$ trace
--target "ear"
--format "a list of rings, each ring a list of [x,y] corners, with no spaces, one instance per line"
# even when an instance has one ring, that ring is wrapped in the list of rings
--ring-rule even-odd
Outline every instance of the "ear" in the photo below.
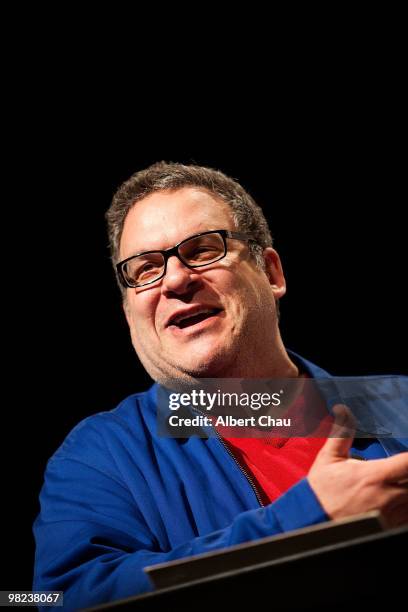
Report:
[[[269,280],[275,299],[279,299],[285,295],[286,291],[286,283],[280,258],[276,250],[271,247],[267,247],[263,252],[263,255],[265,263],[265,272]]]

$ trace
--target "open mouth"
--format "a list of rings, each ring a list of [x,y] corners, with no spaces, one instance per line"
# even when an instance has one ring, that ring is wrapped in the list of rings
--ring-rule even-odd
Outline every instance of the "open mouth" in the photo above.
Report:
[[[183,329],[195,326],[202,322],[212,318],[216,316],[222,310],[219,308],[212,309],[207,309],[200,312],[196,314],[175,317],[170,323],[170,326],[175,327],[179,329]]]

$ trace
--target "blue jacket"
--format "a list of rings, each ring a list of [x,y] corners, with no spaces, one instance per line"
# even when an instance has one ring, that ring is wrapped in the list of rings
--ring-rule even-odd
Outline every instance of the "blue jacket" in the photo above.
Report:
[[[252,485],[240,467],[218,438],[164,438],[156,436],[156,406],[157,384],[148,391],[127,397],[116,409],[88,417],[75,427],[48,463],[40,497],[41,511],[34,524],[36,547],[34,590],[64,591],[64,610],[73,610],[141,593],[152,589],[142,567],[214,550],[325,521],[327,517],[307,481],[303,479],[273,503],[263,507]],[[395,444],[391,438],[370,440],[355,452],[366,458],[384,457],[406,448],[403,440]],[[292,353],[293,358],[313,377],[334,381],[326,372]],[[331,399],[336,402],[334,390]]]

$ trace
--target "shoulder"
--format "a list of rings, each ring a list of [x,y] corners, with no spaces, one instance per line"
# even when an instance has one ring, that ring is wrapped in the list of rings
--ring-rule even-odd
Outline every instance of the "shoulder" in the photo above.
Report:
[[[133,394],[124,399],[118,406],[111,410],[94,414],[80,421],[71,431],[51,458],[49,464],[58,460],[75,458],[88,464],[93,464],[103,457],[114,453],[117,449],[138,446],[154,433],[156,424],[156,405],[157,385],[153,385],[150,389],[144,392]]]

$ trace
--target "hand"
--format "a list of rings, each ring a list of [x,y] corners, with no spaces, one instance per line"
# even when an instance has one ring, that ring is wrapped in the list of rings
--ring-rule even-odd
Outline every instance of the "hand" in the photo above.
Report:
[[[349,452],[355,431],[355,421],[348,408],[342,405],[336,405],[333,410],[336,420],[330,436],[318,454],[308,474],[308,480],[323,508],[330,518],[337,519],[367,512],[371,510],[379,510],[384,517],[386,526],[393,527],[408,523],[408,451],[383,459],[364,461],[349,458]]]

